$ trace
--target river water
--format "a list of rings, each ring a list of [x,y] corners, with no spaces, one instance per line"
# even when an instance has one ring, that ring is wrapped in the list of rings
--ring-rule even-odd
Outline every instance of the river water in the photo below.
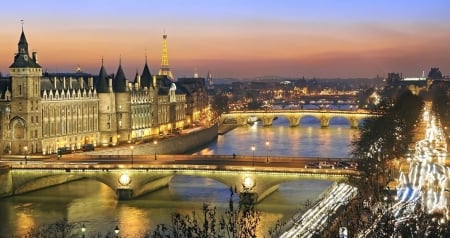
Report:
[[[23,237],[29,229],[67,219],[69,223],[75,224],[75,229],[80,229],[82,223],[86,228],[87,237],[100,233],[104,235],[112,232],[115,226],[120,227],[120,237],[137,237],[145,231],[152,231],[158,223],[170,224],[171,214],[175,212],[189,214],[194,210],[200,210],[205,203],[214,206],[223,211],[228,205],[228,199],[230,195],[229,188],[218,182],[207,178],[183,176],[174,176],[168,187],[130,201],[117,201],[113,190],[101,183],[93,180],[81,180],[29,193],[24,195],[7,198],[0,200],[0,237]],[[299,127],[289,127],[289,123],[281,118],[274,121],[274,125],[270,127],[262,127],[257,123],[252,126],[239,127],[221,136],[207,147],[196,152],[200,154],[219,154],[264,155],[334,158],[342,158],[349,157],[351,140],[357,135],[357,130],[351,129],[345,119],[333,119],[329,128],[320,128],[320,123],[316,120],[309,117],[302,119]],[[268,229],[279,220],[287,219],[302,208],[307,201],[313,201],[333,182],[329,181],[305,179],[281,184],[279,189],[255,207],[261,212],[261,219],[258,237],[268,236]],[[254,152],[250,149],[253,145],[256,148]]]

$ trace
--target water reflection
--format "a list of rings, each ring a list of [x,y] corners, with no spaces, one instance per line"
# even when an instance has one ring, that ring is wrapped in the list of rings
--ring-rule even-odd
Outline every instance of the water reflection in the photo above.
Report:
[[[24,195],[3,199],[0,208],[2,212],[9,208],[9,216],[5,219],[0,220],[0,234],[14,234],[22,237],[29,228],[52,223],[66,219],[72,223],[84,224],[89,232],[106,234],[112,231],[116,224],[120,226],[120,235],[131,235],[151,229],[162,223],[170,224],[171,214],[175,212],[190,214],[194,210],[201,210],[203,204],[207,203],[223,212],[227,207],[230,194],[228,187],[214,180],[199,177],[181,176],[175,176],[168,187],[131,201],[117,202],[113,191],[103,184],[93,180],[81,180],[41,190]],[[320,194],[331,182],[327,181],[304,180],[282,184],[279,189],[256,207],[262,212],[261,223],[262,233],[266,232],[270,225],[285,216],[290,215],[299,210],[306,200],[312,200]]]
[[[263,127],[259,121],[252,126],[242,126],[232,130],[224,135],[220,135],[217,140],[204,149],[200,150],[197,154],[231,154],[252,155],[251,146],[256,145],[255,156],[264,156],[267,154],[265,144],[267,140],[270,144],[268,153],[272,155],[278,155],[302,157],[349,158],[351,150],[350,144],[353,139],[358,136],[358,130],[350,128],[349,122],[344,118],[335,118],[331,120],[329,128],[321,128],[320,123],[316,118],[310,117],[306,117],[301,120],[299,127],[290,127],[286,118],[280,118],[274,121],[273,126],[267,127]]]
[[[66,219],[72,223],[84,224],[87,230],[86,234],[105,234],[113,232],[114,226],[119,225],[121,236],[132,236],[139,232],[153,229],[160,223],[170,224],[171,214],[175,212],[190,214],[194,210],[200,210],[205,202],[223,211],[228,206],[229,188],[219,182],[207,178],[183,176],[173,176],[170,186],[130,201],[117,202],[115,193],[108,186],[93,180],[82,180],[60,185],[18,196],[2,199],[0,203],[0,237],[23,236],[29,228],[52,223]],[[263,156],[267,154],[280,156],[331,157],[348,157],[350,140],[356,135],[357,131],[350,129],[347,120],[334,120],[328,129],[320,129],[320,124],[312,118],[305,118],[300,122],[301,126],[291,128],[285,119],[280,118],[274,122],[274,127],[262,127],[258,125],[251,127],[240,127],[218,138],[216,142],[197,153],[208,154],[241,154],[252,155],[251,144],[256,146],[255,155]],[[301,180],[280,184],[280,188],[255,207],[262,212],[259,235],[267,237],[267,230],[278,220],[291,216],[296,212],[308,201],[312,201],[330,185],[331,181],[309,180]],[[270,142],[270,146],[266,152],[265,145],[266,140]]]

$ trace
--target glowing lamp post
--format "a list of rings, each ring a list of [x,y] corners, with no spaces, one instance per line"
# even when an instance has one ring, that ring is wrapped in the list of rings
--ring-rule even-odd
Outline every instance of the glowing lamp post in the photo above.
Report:
[[[156,152],[157,146],[157,142],[155,139],[153,143],[154,145],[154,160],[157,160],[157,150]]]
[[[24,146],[24,156],[25,164],[27,164],[27,159],[28,147],[26,146]]]
[[[116,226],[114,229],[114,232],[116,236],[116,238],[120,237],[118,235],[120,231],[117,225]]]
[[[252,177],[248,176],[247,175],[244,179],[244,180],[242,184],[244,191],[244,192],[248,192],[254,188],[256,184],[254,179]]]
[[[86,229],[84,223],[81,228],[82,237],[85,238],[85,233]]]
[[[254,166],[254,161],[255,163],[254,159],[255,161],[254,154],[256,148],[255,145],[253,145],[251,146],[252,154],[252,166]]]
[[[267,139],[265,143],[266,153],[266,163],[269,163],[269,161],[268,148],[270,144],[268,140]]]
[[[131,154],[131,164],[132,166],[134,162],[133,157],[133,152],[134,146],[130,146]]]

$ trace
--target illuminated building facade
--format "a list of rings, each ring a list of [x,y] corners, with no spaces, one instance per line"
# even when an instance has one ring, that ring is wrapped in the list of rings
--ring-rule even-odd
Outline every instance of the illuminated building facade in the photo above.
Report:
[[[30,154],[34,153],[51,154],[56,153],[59,147],[67,147],[71,150],[77,150],[87,143],[96,146],[110,146],[155,138],[161,134],[165,134],[189,126],[193,119],[186,117],[187,107],[186,101],[193,94],[180,83],[171,81],[167,75],[152,75],[146,61],[142,74],[136,73],[135,79],[131,82],[126,78],[120,62],[116,74],[108,74],[102,63],[98,76],[85,73],[79,69],[74,73],[53,73],[43,72],[35,52],[30,57],[27,41],[23,29],[18,44],[18,52],[15,56],[13,64],[9,68],[9,77],[0,77],[0,154]],[[196,107],[195,111],[203,111],[208,105],[202,100],[202,108]],[[196,86],[205,86],[204,81]]]

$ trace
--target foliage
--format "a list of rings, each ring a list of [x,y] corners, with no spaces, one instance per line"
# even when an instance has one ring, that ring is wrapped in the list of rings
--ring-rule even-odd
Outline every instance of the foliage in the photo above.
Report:
[[[450,98],[448,94],[449,88],[446,84],[435,84],[437,85],[433,85],[432,92],[432,106],[433,110],[437,115],[440,119],[442,124],[445,128],[449,126],[450,118]]]
[[[352,152],[352,156],[360,160],[360,169],[366,172],[373,171],[377,164],[381,165],[390,160],[401,157],[408,151],[408,147],[412,140],[413,132],[415,126],[419,120],[423,106],[423,101],[419,96],[413,95],[410,91],[406,91],[393,101],[396,103],[390,107],[386,104],[382,104],[382,108],[379,108],[377,112],[382,114],[377,117],[367,119],[364,124],[360,129],[360,136],[358,140],[352,142],[354,150]]]
[[[211,106],[211,110],[215,118],[219,117],[224,113],[228,113],[229,111],[228,102],[228,98],[226,95],[218,94],[214,96]]]
[[[253,204],[248,205],[240,203],[236,209],[235,207],[233,197],[234,193],[232,189],[230,189],[231,194],[229,200],[229,204],[227,209],[224,214],[220,215],[217,212],[215,207],[204,204],[201,215],[200,217],[195,211],[190,215],[183,215],[176,213],[172,215],[172,222],[171,226],[163,224],[158,225],[152,236],[154,238],[167,238],[171,237],[176,238],[219,238],[223,237],[232,238],[249,238],[256,237],[256,229],[260,220],[260,213],[255,210]]]
[[[36,228],[33,228],[27,232],[26,238],[71,238],[80,237],[79,230],[80,225],[76,223],[69,223],[65,218],[64,220],[58,221],[55,223],[48,225],[44,225],[40,227]]]

